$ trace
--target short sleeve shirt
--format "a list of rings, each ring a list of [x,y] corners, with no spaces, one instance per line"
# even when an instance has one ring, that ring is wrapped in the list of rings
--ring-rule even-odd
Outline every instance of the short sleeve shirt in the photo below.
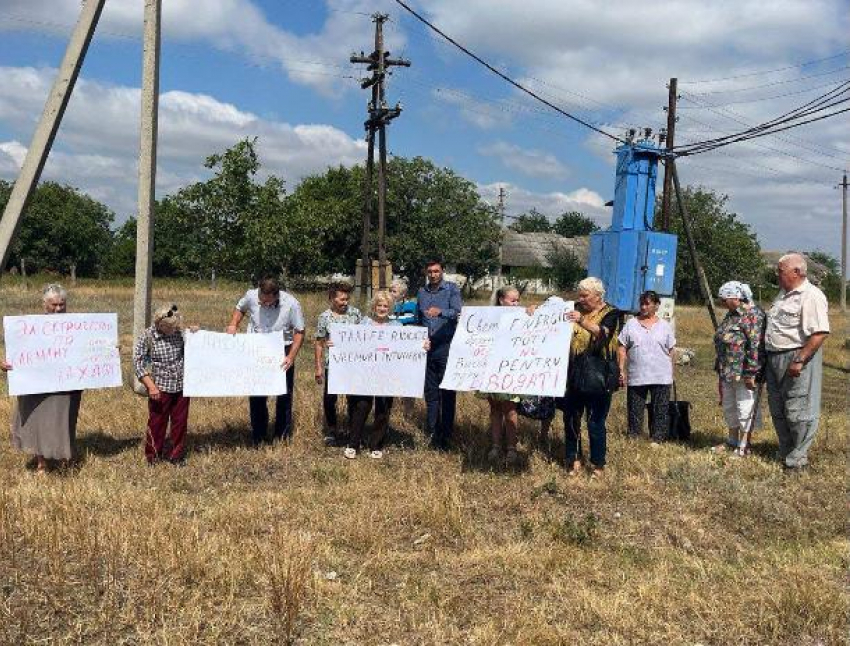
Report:
[[[330,339],[330,327],[334,324],[359,324],[363,319],[362,314],[358,308],[349,306],[346,312],[342,314],[336,314],[331,309],[327,309],[319,315],[317,324],[316,337],[317,340]],[[326,368],[328,364],[328,357],[326,351],[324,359]]]
[[[765,346],[768,351],[783,351],[796,349],[802,347],[814,333],[829,333],[828,306],[827,300],[823,292],[806,279],[796,288],[779,294],[767,314],[767,323],[765,337]]]
[[[305,328],[303,314],[300,304],[293,296],[285,292],[281,291],[277,302],[271,306],[267,307],[262,305],[259,300],[259,289],[253,289],[247,291],[235,307],[244,314],[249,315],[248,333],[265,333],[282,331],[286,345],[293,343],[293,332],[303,332]]]
[[[649,328],[644,327],[636,318],[632,318],[624,326],[618,337],[619,343],[626,348],[628,360],[628,386],[657,385],[669,385],[673,382],[672,365],[670,353],[675,346],[676,342],[671,326],[664,319],[659,319]]]

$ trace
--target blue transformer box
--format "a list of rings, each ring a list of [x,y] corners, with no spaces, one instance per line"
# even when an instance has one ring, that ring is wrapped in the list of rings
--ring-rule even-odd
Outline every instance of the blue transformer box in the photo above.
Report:
[[[601,279],[606,287],[606,301],[619,309],[629,312],[637,312],[639,308],[639,296],[643,291],[652,290],[663,296],[673,296],[677,243],[677,236],[652,231],[655,201],[655,188],[660,150],[649,140],[635,143],[629,142],[618,148],[615,193],[611,226],[606,230],[591,234],[588,265],[588,274]]]

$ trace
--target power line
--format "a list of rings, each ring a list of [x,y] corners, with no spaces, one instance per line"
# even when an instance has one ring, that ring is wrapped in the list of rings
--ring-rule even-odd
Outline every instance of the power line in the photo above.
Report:
[[[850,90],[850,81],[812,100],[773,119],[740,132],[691,145],[676,148],[676,153],[681,156],[706,152],[714,148],[749,139],[765,136],[831,117],[847,111],[843,109],[823,115],[824,110],[846,103],[850,98],[837,98]],[[819,113],[817,117],[807,118]]]
[[[731,105],[748,104],[766,101],[803,94],[819,89],[836,85],[835,81],[814,86],[801,90],[763,97],[759,98],[735,101],[717,104],[707,104],[695,106],[683,106],[682,109],[701,109],[725,107]],[[850,79],[841,79],[838,83],[842,83]]]
[[[772,135],[778,140],[801,148],[815,154],[843,161],[846,161],[846,157],[841,154],[837,149],[832,149],[836,154],[822,149],[822,147],[812,146],[810,142],[799,137]],[[743,120],[741,115],[728,108],[726,110],[707,107],[708,110],[714,114],[749,128],[756,127],[752,124]],[[788,155],[804,161],[810,161],[762,144],[760,147],[782,154]],[[709,128],[713,126],[692,117],[688,117],[693,121]],[[694,103],[699,103],[684,92],[682,97],[687,101]],[[810,163],[834,170],[834,167],[811,161]],[[727,131],[722,134],[729,134]]]
[[[835,54],[825,57],[802,62],[778,68],[766,70],[757,71],[719,78],[684,81],[680,80],[679,82],[685,84],[707,84],[739,79],[785,71],[792,69],[796,69],[812,65],[818,63],[843,57],[850,54],[850,50],[846,50]]]
[[[394,1],[425,25],[492,72],[513,86],[531,96],[545,105],[566,117],[584,126],[617,142],[623,142],[622,139],[578,117],[560,108],[505,74],[461,44],[449,36],[414,10],[402,0]]]
[[[800,82],[806,80],[834,74],[850,69],[850,65],[846,65],[841,67],[826,71],[803,76],[797,78],[771,82],[744,88],[738,88],[726,90],[718,90],[695,93],[698,96],[706,96],[718,94],[726,94],[746,92],[767,87]]]

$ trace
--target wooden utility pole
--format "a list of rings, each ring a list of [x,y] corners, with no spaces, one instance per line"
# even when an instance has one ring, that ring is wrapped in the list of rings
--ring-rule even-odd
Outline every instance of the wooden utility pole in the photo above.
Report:
[[[368,109],[368,117],[364,124],[367,134],[368,147],[364,194],[363,229],[361,248],[359,295],[368,298],[370,294],[371,255],[370,234],[372,215],[372,178],[374,170],[374,151],[375,135],[378,135],[378,178],[377,215],[378,287],[382,289],[387,288],[386,271],[388,265],[385,242],[386,238],[386,161],[387,157],[386,142],[386,126],[401,114],[402,108],[398,103],[394,108],[387,108],[385,94],[385,81],[389,68],[396,66],[409,67],[411,63],[407,60],[390,58],[390,53],[384,49],[383,24],[389,18],[387,14],[375,13],[372,17],[375,27],[374,51],[368,56],[363,53],[350,55],[351,63],[367,64],[367,70],[372,72],[372,76],[363,80],[360,85],[364,89],[371,88],[372,94]]]
[[[25,158],[0,222],[0,273],[5,268],[13,241],[20,226],[22,215],[26,209],[39,180],[72,93],[106,0],[89,0],[83,6],[52,88],[26,154]]]
[[[145,0],[144,15],[143,60],[141,102],[138,202],[133,327],[133,338],[139,338],[150,323],[151,315],[153,234],[157,153],[159,79],[159,67],[161,36],[161,0]],[[139,382],[133,385],[140,393],[146,389]]]
[[[842,187],[842,218],[841,273],[842,272],[840,301],[842,313],[847,311],[846,299],[847,283],[847,194],[848,186],[847,173],[845,172],[843,176],[843,180],[840,186]]]
[[[692,233],[690,220],[687,213],[674,158],[670,156],[667,160],[667,168],[670,169],[680,214],[691,260],[695,270],[698,283],[714,328],[718,326],[717,316],[715,312],[709,284],[703,269],[699,261],[695,244]]]
[[[669,153],[674,148],[675,126],[677,119],[676,113],[677,101],[677,78],[671,78],[668,87],[667,125],[666,132],[666,148]],[[670,157],[665,160],[665,167],[662,198],[661,221],[661,231],[670,232],[670,219],[672,188],[672,172],[669,161]]]

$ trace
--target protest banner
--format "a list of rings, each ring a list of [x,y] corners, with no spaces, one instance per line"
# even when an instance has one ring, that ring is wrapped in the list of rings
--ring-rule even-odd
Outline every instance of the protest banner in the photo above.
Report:
[[[450,349],[446,372],[440,388],[462,391],[478,390],[484,392],[556,396],[563,395],[566,384],[572,326],[567,317],[574,303],[553,297],[539,307],[533,316],[529,316],[522,307],[464,307]]]
[[[76,313],[44,315],[3,316],[6,361],[13,366],[8,374],[9,395],[22,395],[113,387],[121,387],[122,380],[118,342],[117,314],[113,313]]]
[[[429,336],[425,327],[404,326],[352,325],[341,324],[330,327],[333,344],[329,349],[328,393],[333,394],[350,394],[380,396],[422,397],[424,389],[426,354],[424,343]]]
[[[489,354],[480,389],[486,392],[561,397],[566,391],[570,344],[574,327],[568,318],[569,312],[573,310],[573,303],[557,299],[540,306],[531,317],[521,308],[503,308],[504,313],[500,320],[494,344]]]
[[[286,374],[281,365],[285,356],[284,338],[281,332],[268,333],[230,334],[203,331],[186,334],[184,361],[184,395],[192,397],[225,397],[281,395],[287,393]]]
[[[480,389],[488,359],[501,318],[505,312],[505,307],[464,306],[461,312],[455,334],[450,347],[446,370],[440,388],[458,391],[472,391]]]

